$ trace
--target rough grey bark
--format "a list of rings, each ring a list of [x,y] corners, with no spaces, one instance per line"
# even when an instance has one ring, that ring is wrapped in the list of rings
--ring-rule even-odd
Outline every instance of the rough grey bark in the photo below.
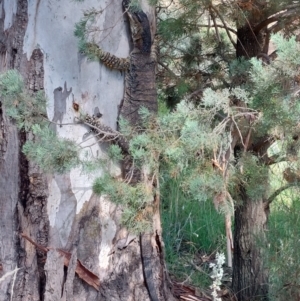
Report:
[[[266,227],[267,215],[263,200],[251,200],[244,195],[241,205],[236,208],[235,213],[234,249],[233,280],[233,289],[238,300],[248,301],[263,300],[267,300],[268,292],[268,277],[263,264],[263,256],[262,249],[264,242],[264,231]]]
[[[1,132],[0,176],[0,212],[1,216],[0,227],[0,261],[2,268],[0,271],[0,278],[6,273],[14,270],[17,264],[16,261],[17,252],[15,247],[17,238],[16,233],[17,225],[16,216],[16,207],[18,198],[19,186],[19,177],[18,166],[19,156],[18,151],[19,147],[18,136],[16,128],[4,117],[2,111],[0,116]],[[1,283],[0,290],[0,298],[7,295],[9,288],[11,279],[9,278]]]
[[[74,250],[73,250],[68,268],[66,280],[63,293],[62,300],[62,301],[73,300],[74,296],[73,295],[73,285],[75,274],[77,259],[77,250],[75,247]]]
[[[50,250],[47,254],[47,259],[44,268],[46,276],[46,284],[44,298],[45,301],[59,301],[61,300],[62,290],[64,278],[64,270],[63,266],[64,258],[55,250]]]
[[[22,153],[21,148],[26,139],[32,139],[31,134],[18,131],[2,109],[0,113],[0,209],[1,215],[0,250],[1,276],[19,267],[12,297],[11,290],[13,280],[10,276],[5,281],[0,283],[0,300],[27,301],[56,300],[103,300],[116,301],[151,300],[144,279],[139,237],[132,238],[123,246],[118,249],[118,243],[128,237],[128,232],[119,225],[122,209],[111,203],[107,199],[95,196],[91,190],[93,178],[82,174],[79,169],[63,175],[52,175],[44,173],[32,162],[28,162]],[[98,36],[109,51],[122,56],[128,56],[129,40],[127,22],[123,17],[120,0],[112,0],[108,6],[105,1],[91,0],[87,4],[64,1],[44,1],[6,0],[0,3],[1,14],[0,19],[0,72],[13,68],[18,69],[24,77],[26,85],[31,94],[44,89],[49,102],[47,110],[49,119],[60,123],[72,122],[76,115],[72,108],[72,102],[76,101],[84,111],[92,115],[97,106],[103,114],[102,122],[115,129],[118,109],[122,97],[124,76],[121,72],[111,71],[97,63],[88,62],[77,50],[77,42],[73,35],[74,24],[82,15],[82,10],[93,6],[105,9],[99,21],[99,25],[103,30]],[[36,249],[31,243],[20,237],[22,231],[40,245],[63,249],[69,252],[76,247],[78,259],[89,269],[99,277],[101,285],[98,291],[86,283],[74,274],[74,264],[65,269],[60,256],[54,251],[46,253]],[[53,127],[58,135],[81,141],[87,129],[83,125],[64,126]],[[143,8],[154,25],[154,10],[143,1]],[[162,252],[153,263],[160,272],[164,267],[162,260]],[[98,155],[102,150],[96,146],[91,149],[92,155]],[[161,300],[172,300],[172,295],[161,295]],[[61,278],[66,271],[66,282]]]

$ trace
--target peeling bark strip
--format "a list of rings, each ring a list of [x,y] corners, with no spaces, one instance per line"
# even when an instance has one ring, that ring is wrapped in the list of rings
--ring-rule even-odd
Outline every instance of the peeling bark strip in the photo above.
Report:
[[[98,291],[99,291],[100,283],[99,277],[93,273],[88,269],[77,259],[77,262],[75,271],[79,277],[80,278],[87,283],[92,286]],[[40,245],[35,242],[25,234],[21,233],[21,236],[30,242],[38,249],[46,253],[48,253],[50,250],[54,250],[58,252],[63,258],[64,259],[63,263],[67,268],[69,265],[71,260],[72,254],[61,249],[55,248],[45,247]]]

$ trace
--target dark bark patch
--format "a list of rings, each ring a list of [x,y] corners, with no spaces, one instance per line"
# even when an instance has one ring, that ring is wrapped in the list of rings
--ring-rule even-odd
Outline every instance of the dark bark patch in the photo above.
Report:
[[[114,269],[110,275],[110,278],[106,281],[102,282],[100,288],[100,292],[101,300],[119,301],[126,300],[143,300],[147,301],[150,300],[148,293],[143,280],[143,274],[141,265],[141,261],[138,242],[134,242],[125,249],[121,251],[118,251],[113,255],[112,262]]]
[[[18,51],[16,48],[12,48],[11,53],[11,64],[10,64],[12,69],[14,69],[15,65],[15,62]]]
[[[82,261],[85,266],[90,269],[96,269],[98,259],[95,263],[94,259],[98,257],[100,251],[99,248],[101,244],[101,233],[102,231],[101,226],[101,222],[99,216],[99,209],[95,206],[87,215],[83,216],[79,223],[79,231],[78,252],[78,256]]]
[[[19,199],[24,208],[26,208],[26,204],[29,192],[29,190],[30,182],[28,173],[29,167],[28,161],[26,157],[22,151],[23,146],[26,141],[26,134],[24,131],[20,131],[19,134],[20,148],[19,153],[20,151],[19,162],[20,183]]]
[[[33,93],[44,89],[44,75],[43,58],[43,54],[41,50],[39,49],[35,49],[32,54],[30,59],[28,63],[28,67],[27,67],[30,71],[27,75],[27,86],[29,90]]]
[[[249,58],[255,57],[260,53],[262,52],[263,44],[263,38],[262,33],[255,33],[251,27],[247,25],[243,26],[245,27],[238,28],[237,33],[237,39],[236,56],[239,57],[244,57],[247,59],[251,59]]]

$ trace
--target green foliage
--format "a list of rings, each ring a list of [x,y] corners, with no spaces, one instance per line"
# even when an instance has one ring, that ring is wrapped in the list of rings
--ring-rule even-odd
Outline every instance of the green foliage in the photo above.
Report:
[[[285,46],[281,45],[279,49],[277,60],[266,66],[263,66],[261,62],[255,59],[251,59],[252,67],[250,72],[250,76],[252,83],[248,89],[251,89],[253,97],[250,104],[253,109],[263,112],[262,117],[257,125],[257,131],[262,135],[274,131],[275,128],[277,132],[287,133],[295,130],[293,128],[297,123],[300,116],[299,94],[294,94],[292,90],[293,77],[299,72],[299,59],[289,53],[289,49],[296,51],[299,46],[293,39],[286,41],[287,45]],[[277,35],[272,37],[279,43],[284,44],[283,38]],[[287,71],[287,66],[290,71]]]
[[[232,77],[240,77],[247,78],[248,73],[251,67],[251,64],[249,60],[247,60],[243,57],[241,58],[240,58],[232,60],[229,66],[229,72]]]
[[[166,103],[162,97],[159,97],[158,102],[158,114],[161,116],[169,113],[169,110]]]
[[[249,198],[255,201],[261,198],[265,198],[268,193],[268,185],[267,185],[269,177],[269,172],[268,167],[260,163],[258,157],[245,152],[240,159],[238,164],[239,172],[239,180],[241,185],[246,188],[246,193]]]
[[[191,198],[200,201],[206,201],[212,198],[216,194],[221,192],[224,188],[224,181],[222,176],[214,173],[211,169],[212,174],[206,173],[200,173],[194,174],[187,179],[183,185],[184,190],[186,190]]]
[[[191,89],[190,85],[183,80],[178,80],[176,86],[174,85],[168,87],[164,92],[160,91],[159,98],[160,96],[161,102],[165,102],[166,107],[170,109],[175,109],[176,105],[183,99],[185,94]]]
[[[194,28],[188,23],[184,17],[179,17],[175,18],[170,18],[163,20],[159,23],[159,28],[158,32],[164,39],[169,40],[187,35],[187,33],[191,32]]]
[[[122,151],[120,147],[117,145],[113,144],[111,145],[110,145],[107,151],[107,155],[109,159],[115,162],[117,162],[123,159]]]
[[[118,124],[120,131],[124,137],[129,138],[131,137],[133,130],[130,125],[128,121],[128,120],[124,119],[126,118],[120,117],[118,121]]]
[[[279,198],[272,208],[273,214],[271,214],[269,222],[269,229],[268,233],[269,247],[266,251],[266,260],[268,268],[270,272],[270,296],[271,300],[278,301],[286,299],[291,300],[296,300],[299,295],[299,291],[300,283],[299,278],[300,268],[300,255],[299,251],[300,245],[299,237],[300,233],[300,221],[299,216],[300,204],[298,196],[297,198],[298,191],[294,192],[289,203],[283,201]]]
[[[181,183],[180,187],[191,200],[203,201],[211,199],[218,193],[222,192],[226,184],[222,175],[215,172],[211,164],[206,162],[211,160],[211,154],[215,151],[226,151],[230,144],[229,132],[225,127],[221,130],[215,130],[215,122],[214,117],[216,113],[208,100],[206,106],[199,107],[185,101],[181,101],[175,110],[168,114],[163,114],[155,119],[146,108],[141,108],[140,113],[146,127],[142,132],[138,131],[133,134],[131,129],[130,151],[135,167],[140,169],[147,167],[149,174],[161,174],[165,177],[176,179],[180,177]],[[145,218],[149,204],[153,199],[153,195],[148,192],[145,185],[141,183],[133,187],[123,182],[119,182],[112,178],[105,176],[96,180],[93,188],[95,193],[108,195],[113,202],[122,203],[124,207],[123,220],[127,226],[136,230],[144,227],[150,219]],[[228,111],[230,91],[218,94],[219,103],[223,101],[224,111]],[[208,98],[210,93],[214,95],[214,91],[207,91]],[[237,89],[232,92],[238,94]],[[121,125],[126,128],[122,120]],[[242,91],[238,92],[243,95]]]
[[[46,120],[46,101],[43,90],[32,96],[25,92],[23,80],[20,74],[15,70],[8,70],[8,71],[0,75],[0,94],[1,100],[6,111],[6,114],[15,120],[18,128],[28,130],[36,123],[45,124]]]
[[[86,36],[86,27],[88,20],[88,18],[83,18],[77,23],[75,25],[74,35],[82,42],[82,40],[85,40]],[[84,46],[82,46],[78,48],[80,49],[78,50],[82,51],[82,48],[80,48]]]
[[[118,123],[126,137],[130,139],[130,153],[136,168],[149,168],[149,175],[162,175],[162,180],[181,181],[177,185],[184,203],[178,206],[179,201],[176,197],[170,200],[163,195],[164,206],[173,216],[165,217],[166,238],[169,262],[178,263],[178,252],[185,248],[191,252],[207,242],[212,233],[197,241],[198,230],[205,222],[205,211],[201,211],[206,201],[221,193],[228,192],[228,199],[238,201],[242,198],[256,200],[267,197],[269,193],[269,167],[264,161],[268,150],[260,151],[256,144],[283,140],[277,157],[284,158],[294,139],[290,137],[296,131],[300,116],[299,96],[293,89],[293,82],[299,74],[299,45],[294,38],[287,41],[280,36],[271,37],[278,48],[278,58],[268,66],[255,59],[249,60],[242,59],[234,60],[235,51],[223,26],[232,26],[246,24],[250,11],[241,13],[242,9],[226,5],[222,2],[178,0],[173,11],[165,11],[160,15],[159,31],[162,38],[161,47],[161,60],[162,64],[160,84],[161,98],[167,100],[172,112],[162,114],[155,120],[145,108],[141,108],[140,114],[144,123],[142,132],[131,127],[123,119]],[[93,188],[96,193],[109,195],[112,201],[124,205],[123,220],[125,225],[137,232],[142,231],[149,226],[151,218],[147,218],[149,206],[153,197],[153,191],[149,192],[142,183],[133,187],[123,182],[119,182],[107,175],[96,180]],[[89,30],[91,13],[77,25],[75,33],[80,40],[80,50],[92,58],[94,52],[86,42],[86,34]],[[270,1],[265,4],[267,11],[275,13],[277,8],[283,9],[288,2]],[[203,26],[208,14],[218,22],[218,30],[213,23],[207,27]],[[119,149],[110,149],[108,157],[114,160],[120,157]],[[130,10],[136,11],[140,10],[139,0],[130,2]],[[226,214],[231,209],[224,206]],[[220,14],[225,19],[219,20]]]
[[[136,12],[141,11],[141,7],[140,0],[131,0],[129,4],[129,10],[133,12]]]
[[[20,95],[23,91],[24,89],[24,85],[23,80],[20,74],[15,70],[9,70],[5,73],[1,74],[0,78],[1,96],[8,100],[13,101],[15,97]]]
[[[34,161],[46,172],[65,172],[80,164],[79,155],[79,148],[76,143],[67,139],[58,138],[53,131],[48,128],[48,123],[46,115],[46,101],[43,90],[31,96],[26,92],[22,77],[16,70],[10,70],[0,75],[0,92],[1,100],[7,115],[14,119],[19,129],[23,129],[27,131],[32,131],[35,137],[35,140],[28,140],[23,147],[23,151],[28,158]]]
[[[187,48],[186,47],[186,52],[184,53],[183,60],[183,64],[184,62],[185,66],[190,67],[197,62],[195,62],[195,57],[196,59],[198,58],[198,54],[201,52],[202,48],[202,44],[201,37],[198,35],[193,35],[190,40],[190,42]]]
[[[280,72],[289,78],[295,76],[299,74],[300,61],[299,54],[300,50],[300,46],[298,42],[296,42],[296,36],[292,36],[290,39],[286,39],[280,34],[273,35],[271,40],[276,46],[277,50],[278,58],[275,63],[276,67],[282,71]]]
[[[148,0],[148,1],[151,6],[155,6],[158,5],[159,1],[160,0]]]
[[[197,287],[201,288],[209,285],[211,281],[208,275],[209,271],[208,267],[202,266],[203,271],[196,270],[192,264],[191,266],[191,261],[198,262],[197,257],[201,255],[210,254],[217,250],[221,251],[225,251],[224,228],[224,217],[215,210],[211,201],[201,202],[191,200],[190,196],[183,192],[181,188],[181,179],[174,179],[163,176],[161,191],[163,239],[164,239],[166,254],[166,259],[170,273],[177,279],[185,279],[188,275],[192,283]]]
[[[155,118],[155,115],[154,117],[152,113],[150,113],[150,112],[146,107],[142,106],[141,106],[138,113],[139,113],[140,117],[141,117],[143,126],[145,127],[149,127],[151,122],[151,119]],[[153,118],[151,118],[152,116]]]
[[[203,91],[208,87],[222,86],[225,82],[229,88],[228,62],[233,55],[231,44],[226,34],[219,30],[220,40],[217,40],[214,34],[203,26],[206,21],[207,16],[203,7],[209,6],[208,2],[178,1],[177,5],[172,6],[167,10],[163,10],[160,16],[159,27],[159,31],[161,39],[160,52],[161,56],[160,61],[168,68],[161,68],[160,77],[160,87],[168,107],[172,109],[187,95],[191,101],[199,104],[202,100]]]
[[[274,138],[283,140],[295,130],[300,117],[299,96],[291,91],[291,82],[299,73],[299,45],[294,38],[287,41],[279,36],[274,36],[273,41],[278,45],[278,59],[267,66],[255,59],[248,61],[241,59],[232,62],[234,52],[223,29],[219,29],[218,40],[210,32],[215,29],[201,27],[204,17],[203,11],[211,7],[211,1],[194,1],[186,0],[178,2],[182,7],[162,16],[159,28],[163,41],[162,52],[163,63],[167,66],[161,85],[163,98],[173,97],[178,106],[168,114],[161,114],[156,119],[144,108],[139,109],[144,129],[134,129],[124,120],[119,120],[119,125],[124,136],[130,139],[130,154],[136,168],[149,170],[147,176],[162,179],[162,197],[164,213],[163,217],[167,254],[172,267],[177,263],[179,253],[185,251],[192,253],[202,249],[210,253],[219,243],[223,229],[223,218],[213,209],[210,201],[218,194],[226,192],[239,202],[242,194],[238,187],[245,188],[247,197],[254,200],[267,197],[269,184],[269,166],[264,165],[262,156],[266,154],[257,152],[253,146],[260,138]],[[45,126],[38,126],[34,124],[45,109],[45,101],[39,96],[32,98],[23,93],[24,86],[20,76],[12,72],[0,77],[1,96],[8,113],[17,120],[20,127],[31,128],[36,140],[27,142],[24,147],[24,153],[48,172],[65,172],[76,166],[81,165],[88,171],[92,171],[95,166],[104,168],[105,174],[94,182],[93,190],[97,195],[108,195],[111,201],[123,205],[122,223],[136,233],[151,230],[152,216],[152,202],[156,192],[154,187],[149,188],[143,183],[139,183],[134,186],[114,178],[109,174],[109,162],[119,160],[123,157],[118,146],[110,146],[106,158],[93,161],[79,159],[81,149],[72,141],[58,137]],[[79,39],[79,49],[91,58],[96,51],[87,41],[95,15],[100,12],[92,10],[85,13],[84,18],[76,25],[75,34]],[[288,269],[299,259],[290,251],[285,261]],[[194,90],[198,91],[198,101],[191,101],[186,95]],[[287,241],[286,245],[291,249],[295,248],[285,229],[282,233]],[[130,10],[135,11],[140,10],[139,1],[130,1]],[[252,137],[246,149],[246,134],[250,128]],[[236,154],[232,148],[233,139],[237,140],[234,146],[240,149]],[[230,14],[220,1],[219,9]],[[245,20],[240,15],[234,19],[241,23]],[[285,152],[286,148],[284,142],[279,152]],[[297,240],[298,233],[292,234],[292,239]],[[231,209],[224,206],[226,214]],[[275,240],[276,249],[281,248]]]
[[[74,35],[78,38],[78,45],[79,51],[83,54],[85,54],[88,58],[92,60],[96,60],[97,58],[96,51],[97,53],[98,48],[94,45],[90,43],[88,43],[88,41],[93,35],[95,31],[94,27],[93,29],[93,24],[95,20],[95,16],[102,13],[102,10],[98,11],[93,8],[84,12],[84,17],[77,23],[75,25]]]
[[[79,150],[78,146],[75,142],[65,138],[61,138],[57,136],[54,132],[47,127],[42,128],[38,125],[32,125],[32,132],[36,137],[36,141],[27,141],[23,147],[23,151],[30,161],[31,159],[38,164],[44,171],[49,172],[55,172],[62,173],[70,170],[80,164],[79,155]]]
[[[152,191],[148,191],[145,186],[141,183],[133,186],[121,181],[118,181],[107,174],[102,177],[96,179],[93,185],[93,191],[98,195],[108,195],[111,201],[123,205],[122,223],[126,226],[132,231],[136,233],[147,231],[151,229],[152,218],[151,205],[154,195],[153,197]]]

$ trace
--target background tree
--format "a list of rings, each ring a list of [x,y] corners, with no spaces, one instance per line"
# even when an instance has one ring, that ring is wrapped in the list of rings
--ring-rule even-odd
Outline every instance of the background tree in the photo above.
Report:
[[[252,88],[253,78],[249,78],[249,72],[247,60],[253,57],[259,57],[269,64],[276,54],[269,52],[271,34],[280,31],[287,36],[291,36],[298,29],[299,17],[299,5],[290,1],[224,1],[220,2],[214,1],[173,1],[161,7],[160,32],[163,36],[161,66],[162,85],[166,101],[175,103],[187,93],[189,99],[202,105],[205,91],[208,86],[216,92],[215,97],[220,97],[229,88],[239,87],[248,91],[254,100],[256,95]],[[231,128],[231,145],[227,156],[221,158],[227,162],[231,157],[230,153],[234,154],[236,167],[249,168],[249,175],[235,187],[236,194],[234,198],[236,201],[235,220],[233,278],[233,288],[239,300],[251,300],[258,296],[266,296],[268,289],[268,276],[261,257],[262,245],[257,243],[258,236],[263,236],[269,211],[268,190],[268,169],[270,165],[275,163],[277,159],[269,157],[268,149],[278,140],[278,136],[274,134],[274,129],[283,124],[280,137],[291,137],[294,133],[291,128],[287,129],[286,125],[291,121],[282,122],[283,115],[279,118],[276,112],[283,112],[283,108],[286,104],[283,99],[274,97],[267,85],[265,90],[271,93],[260,96],[253,102],[248,102],[240,95],[233,93],[230,104],[233,108],[240,110],[240,114],[249,114]],[[299,67],[296,63],[289,71],[291,76],[285,82],[287,86],[279,82],[272,86],[288,94],[297,91],[297,80],[294,72]],[[255,193],[251,194],[247,188],[251,181],[266,182],[262,189],[266,194]],[[225,110],[217,101],[219,118],[227,118],[235,115]],[[259,78],[264,82],[271,74],[267,73]],[[272,124],[266,121],[260,124],[259,120],[273,118]],[[259,174],[249,176],[255,169],[259,170]],[[221,162],[217,161],[217,169],[223,168]],[[248,155],[247,164],[243,161]],[[215,161],[215,154],[210,155]],[[263,119],[259,118],[260,114],[264,115]],[[255,178],[259,175],[266,178]]]

